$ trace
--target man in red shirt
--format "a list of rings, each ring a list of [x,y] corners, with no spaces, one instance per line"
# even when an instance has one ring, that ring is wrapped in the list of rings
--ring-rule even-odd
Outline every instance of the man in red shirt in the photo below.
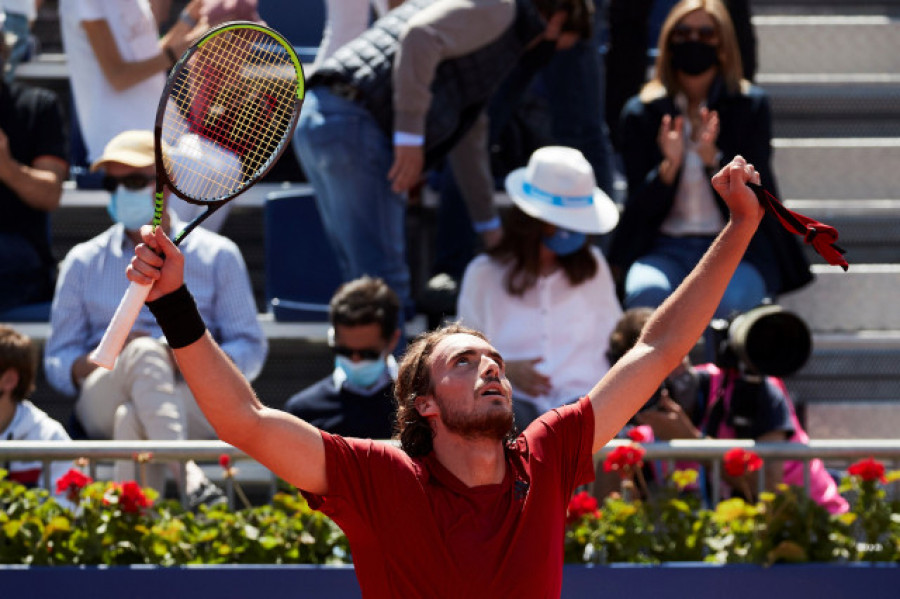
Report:
[[[238,447],[305,492],[312,505],[334,518],[348,536],[360,585],[365,597],[558,597],[561,591],[563,530],[567,501],[575,487],[592,480],[591,455],[615,435],[687,353],[705,329],[764,212],[746,181],[759,181],[755,169],[738,156],[713,178],[713,185],[729,206],[732,218],[689,277],[653,315],[637,344],[577,403],[547,412],[510,443],[506,441],[513,424],[510,387],[501,356],[479,333],[455,326],[434,331],[412,343],[402,361],[395,390],[400,448],[368,440],[347,439],[330,435],[285,412],[263,406],[251,386],[209,336],[182,279],[183,257],[161,229],[143,228],[143,240],[127,272],[133,282],[154,284],[148,302],[174,352],[186,381],[221,439]]]

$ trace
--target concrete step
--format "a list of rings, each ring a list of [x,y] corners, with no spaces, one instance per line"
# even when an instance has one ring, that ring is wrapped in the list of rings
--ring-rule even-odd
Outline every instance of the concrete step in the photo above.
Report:
[[[757,40],[758,71],[765,74],[780,73],[900,73],[900,54],[896,51],[900,46],[900,20],[888,15],[757,15],[753,19]]]
[[[773,140],[775,171],[779,182],[782,198],[859,199],[882,199],[895,197],[900,187],[900,138],[778,138]]]
[[[900,330],[900,304],[897,300],[896,290],[900,288],[900,264],[852,264],[846,273],[838,267],[825,264],[815,264],[811,267],[816,278],[812,283],[801,289],[778,297],[779,304],[803,318],[812,330],[819,333],[850,332],[865,330]]]
[[[900,73],[880,74],[837,75],[825,73],[803,74],[760,74],[757,81],[769,94],[772,110],[773,136],[794,138],[839,137],[900,137],[900,113],[896,110],[900,102]]]
[[[900,439],[900,398],[892,401],[817,402],[808,402],[805,406],[806,431],[812,439]]]
[[[900,200],[871,200],[849,199],[847,200],[786,200],[786,205],[790,208],[836,228],[840,234],[838,244],[847,251],[846,257],[851,264],[870,264],[893,263],[900,261]],[[815,253],[811,246],[805,245],[811,263],[816,264],[822,263],[822,258]]]
[[[822,402],[895,401],[900,400],[900,330],[887,331],[859,331],[848,333],[814,334],[812,355],[804,367],[785,381],[796,403]]]

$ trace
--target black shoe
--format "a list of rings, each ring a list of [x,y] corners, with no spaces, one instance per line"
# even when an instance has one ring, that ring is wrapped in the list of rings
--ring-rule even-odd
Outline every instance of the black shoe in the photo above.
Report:
[[[197,511],[202,504],[210,508],[217,505],[227,504],[227,498],[222,490],[217,486],[208,480],[204,480],[195,490],[188,495],[188,508],[193,511]]]

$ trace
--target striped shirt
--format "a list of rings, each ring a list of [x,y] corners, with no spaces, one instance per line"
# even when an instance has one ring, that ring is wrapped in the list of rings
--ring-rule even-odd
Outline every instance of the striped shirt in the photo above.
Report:
[[[44,351],[44,366],[49,383],[60,392],[73,397],[78,392],[72,380],[71,369],[74,361],[97,346],[129,284],[125,271],[133,255],[134,247],[123,226],[117,223],[97,236],[72,248],[62,262],[52,305],[51,332]],[[257,318],[257,311],[246,266],[237,245],[229,239],[198,227],[179,246],[185,257],[184,279],[194,297],[208,329],[225,352],[250,381],[261,372],[269,347]],[[162,333],[150,311],[144,305],[132,330],[160,337]],[[185,225],[170,211],[172,231],[178,231]]]

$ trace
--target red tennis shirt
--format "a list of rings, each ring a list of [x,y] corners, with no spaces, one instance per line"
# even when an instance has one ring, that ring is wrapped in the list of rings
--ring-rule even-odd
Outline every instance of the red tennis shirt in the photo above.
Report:
[[[507,471],[502,483],[468,488],[431,455],[413,459],[400,449],[382,442],[345,438],[323,432],[329,493],[323,496],[304,493],[311,506],[332,518],[347,534],[362,595],[368,599],[395,597],[452,598],[487,597],[510,598],[559,598],[561,592],[565,517],[568,502],[575,488],[592,480],[593,409],[587,398],[546,413],[528,427],[506,451]]]

